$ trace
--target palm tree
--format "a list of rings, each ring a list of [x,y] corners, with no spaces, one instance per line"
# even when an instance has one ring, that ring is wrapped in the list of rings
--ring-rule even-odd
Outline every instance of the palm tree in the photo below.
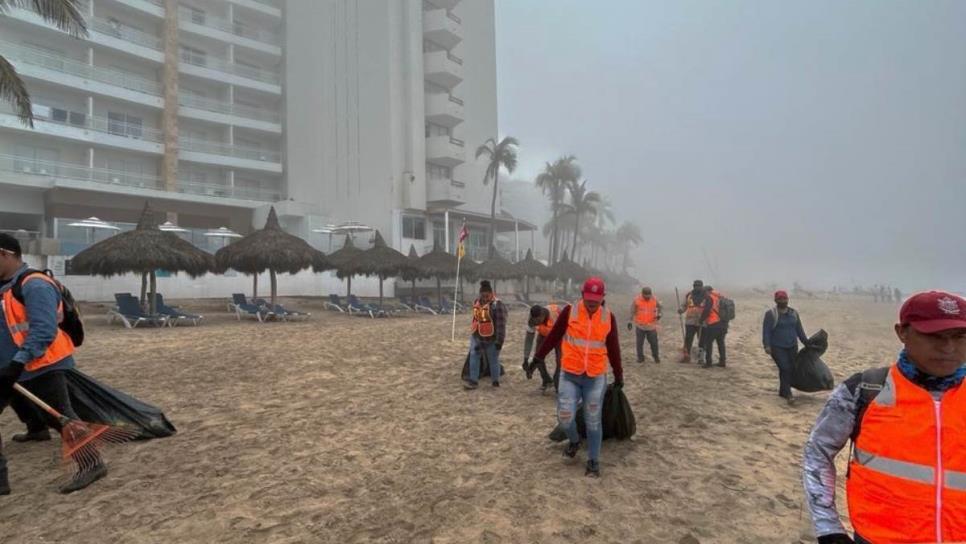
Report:
[[[551,264],[556,262],[561,245],[560,238],[559,218],[564,204],[567,184],[574,182],[582,176],[580,166],[575,163],[577,159],[573,154],[558,158],[554,163],[546,163],[544,171],[536,178],[535,183],[551,201],[551,209],[553,214],[551,222],[549,260]]]
[[[85,22],[78,8],[80,0],[0,0],[0,15],[8,12],[11,7],[16,7],[31,10],[41,16],[45,22],[55,25],[59,29],[74,37],[87,37],[87,31]],[[19,76],[11,63],[0,54],[0,100],[12,102],[19,119],[26,126],[33,128],[33,119],[30,96],[25,84]]]
[[[570,206],[572,207],[575,218],[574,235],[570,254],[574,255],[578,242],[582,217],[595,217],[597,213],[597,207],[601,200],[600,194],[594,191],[587,191],[587,179],[579,183],[575,182],[569,184],[568,189],[570,196]]]
[[[622,270],[626,273],[630,260],[629,254],[631,245],[636,247],[643,243],[643,239],[640,227],[636,224],[625,220],[616,231],[616,236],[623,253],[623,257]]]
[[[517,166],[517,147],[519,143],[514,137],[505,137],[498,143],[492,137],[476,149],[476,160],[485,155],[488,163],[483,181],[486,186],[492,177],[493,183],[493,194],[491,202],[491,218],[488,241],[489,247],[489,258],[493,257],[495,249],[496,213],[496,203],[498,192],[498,178],[501,167],[506,169],[511,175]]]

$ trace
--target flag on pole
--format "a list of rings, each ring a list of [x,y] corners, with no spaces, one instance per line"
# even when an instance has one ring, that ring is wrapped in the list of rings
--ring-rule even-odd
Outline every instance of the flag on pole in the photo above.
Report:
[[[459,243],[457,249],[457,253],[458,259],[461,259],[465,257],[465,247],[463,243],[461,243],[463,242]]]
[[[461,245],[469,235],[465,220],[464,220],[461,227],[458,238],[458,241]]]
[[[459,232],[458,239],[457,254],[459,260],[465,257],[465,246],[464,241],[470,236],[464,219],[461,228]]]

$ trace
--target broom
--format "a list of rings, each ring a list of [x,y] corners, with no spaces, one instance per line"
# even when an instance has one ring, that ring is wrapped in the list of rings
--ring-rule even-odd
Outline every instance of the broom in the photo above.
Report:
[[[98,449],[100,445],[123,443],[134,439],[139,434],[136,430],[115,426],[86,422],[68,417],[62,414],[19,384],[14,384],[14,389],[58,421],[61,427],[62,449],[62,458],[66,460],[71,459],[76,462],[80,471],[95,465],[101,460]]]

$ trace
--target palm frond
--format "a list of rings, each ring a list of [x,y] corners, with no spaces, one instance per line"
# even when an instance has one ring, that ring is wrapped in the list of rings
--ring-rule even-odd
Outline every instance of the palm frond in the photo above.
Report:
[[[33,129],[33,122],[32,109],[30,97],[25,84],[17,73],[15,68],[4,57],[0,56],[0,100],[12,102],[21,123]]]
[[[52,25],[74,37],[87,37],[87,30],[86,23],[80,11],[80,0],[13,0],[10,4],[30,10],[41,16],[46,22]]]

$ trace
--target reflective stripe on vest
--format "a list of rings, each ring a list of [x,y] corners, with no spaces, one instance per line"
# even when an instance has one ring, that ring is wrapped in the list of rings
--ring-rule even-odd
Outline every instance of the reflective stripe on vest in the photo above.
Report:
[[[568,334],[564,336],[564,340],[570,343],[583,348],[600,349],[606,349],[606,342],[602,341],[586,340],[574,337]]]
[[[28,331],[30,327],[28,322],[21,323],[17,323],[9,328],[11,334],[15,334],[19,332],[24,332]]]
[[[612,324],[612,319],[610,311],[602,305],[593,316],[589,316],[582,300],[574,303],[571,307],[567,331],[561,344],[562,348],[561,367],[567,372],[579,375],[585,374],[591,377],[595,377],[607,371],[607,352],[606,339],[610,332]]]
[[[933,466],[922,465],[875,455],[856,448],[854,452],[855,462],[872,470],[900,478],[919,482],[931,485],[935,483],[935,474]]]

